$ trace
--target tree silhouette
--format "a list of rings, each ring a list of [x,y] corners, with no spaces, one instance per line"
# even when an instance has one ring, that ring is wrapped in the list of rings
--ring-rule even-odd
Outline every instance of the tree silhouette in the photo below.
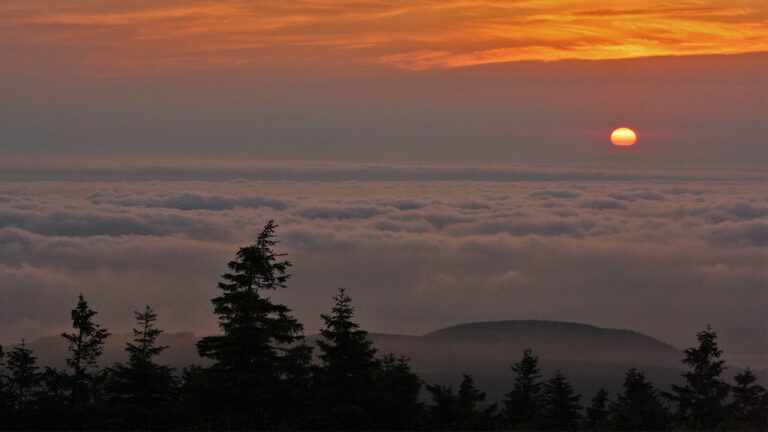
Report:
[[[131,428],[153,429],[163,425],[160,418],[168,414],[178,380],[174,377],[172,368],[155,363],[153,359],[168,347],[166,346],[157,346],[157,338],[163,331],[154,326],[158,316],[148,304],[142,312],[134,312],[138,327],[133,329],[133,343],[128,342],[125,349],[129,355],[128,364],[118,363],[111,369],[108,388],[111,396],[110,405],[125,422],[124,426]]]
[[[68,348],[71,354],[70,358],[66,359],[67,366],[72,370],[70,390],[71,402],[75,405],[83,405],[89,402],[91,397],[89,389],[95,376],[90,371],[95,368],[98,358],[103,354],[103,345],[109,333],[99,325],[92,321],[97,312],[91,309],[81,293],[76,306],[71,312],[72,327],[75,331],[71,333],[62,333],[61,335],[68,343]]]
[[[729,406],[733,419],[729,427],[736,429],[741,429],[764,430],[768,424],[768,396],[765,388],[756,383],[757,378],[750,368],[748,368],[735,376],[736,385],[732,387],[732,392],[733,400]]]
[[[303,327],[290,313],[288,306],[273,303],[265,294],[269,291],[284,288],[289,277],[287,270],[291,263],[282,258],[286,255],[274,252],[276,226],[271,219],[258,236],[255,244],[239,249],[235,260],[228,263],[229,273],[224,274],[218,287],[223,293],[212,300],[223,335],[205,337],[197,343],[198,352],[202,357],[214,360],[214,365],[201,378],[208,381],[203,398],[209,400],[213,397],[215,402],[206,401],[198,407],[215,410],[218,421],[235,422],[238,427],[264,427],[286,421],[295,416],[289,410],[296,405],[285,398],[295,394],[287,387],[295,385],[294,377],[305,375],[312,349],[304,344]]]
[[[5,353],[2,346],[0,346],[0,428],[6,429],[10,427],[13,407],[13,396],[9,388],[8,381],[9,378],[5,369]]]
[[[538,365],[538,356],[534,356],[531,349],[525,349],[521,360],[513,365],[512,369],[516,375],[513,390],[507,394],[504,404],[505,408],[504,413],[506,420],[510,426],[521,428],[536,428],[538,416],[540,411],[540,396],[542,384],[540,381],[541,377]]]
[[[80,412],[72,409],[71,399],[72,381],[71,377],[65,372],[46,366],[43,372],[40,376],[40,391],[37,392],[35,399],[36,409],[45,415],[37,416],[35,423],[35,428],[48,430],[57,429],[66,429],[81,426]]]
[[[485,401],[486,395],[475,387],[474,380],[470,375],[464,374],[458,392],[454,393],[453,387],[442,385],[427,385],[427,390],[431,394],[434,405],[430,407],[433,427],[437,429],[464,430],[477,430],[489,427],[488,417],[494,406],[490,409],[482,410],[479,405]]]
[[[561,430],[570,430],[575,429],[579,426],[581,419],[581,407],[579,403],[580,396],[575,393],[570,383],[568,383],[563,374],[558,370],[553,377],[544,384],[542,394],[542,423],[546,429]]]
[[[16,410],[22,413],[28,408],[28,403],[33,397],[38,389],[40,381],[40,375],[36,363],[37,359],[31,350],[26,347],[26,343],[23,338],[20,344],[14,347],[7,354],[6,366],[7,370],[7,381],[13,404]]]
[[[375,404],[375,388],[381,364],[375,357],[377,351],[367,337],[368,333],[360,328],[359,324],[353,321],[354,311],[350,304],[351,300],[344,288],[339,288],[338,294],[333,297],[334,305],[330,314],[322,314],[321,317],[325,325],[320,331],[321,338],[317,341],[322,366],[317,372],[317,383],[323,395],[320,405],[325,416],[338,421],[335,427],[345,429],[367,429],[372,427],[370,415]]]
[[[460,423],[462,428],[467,429],[476,429],[480,426],[482,412],[478,410],[480,404],[484,402],[486,398],[486,394],[475,387],[474,379],[470,375],[464,374],[457,395],[458,406],[461,420]]]
[[[589,430],[603,430],[607,428],[608,424],[609,411],[608,408],[608,392],[604,389],[601,388],[591,400],[591,404],[586,411],[585,428]]]
[[[617,401],[611,405],[611,424],[614,429],[631,431],[642,430],[663,430],[668,427],[669,415],[660,398],[659,392],[651,383],[646,380],[644,373],[639,371],[635,368],[631,368],[626,372],[624,384],[624,392],[618,396]]]
[[[725,368],[725,361],[720,359],[722,353],[716,342],[717,335],[708,324],[705,330],[697,334],[698,347],[686,349],[683,363],[689,367],[690,371],[684,374],[685,386],[672,385],[671,399],[677,402],[676,420],[682,424],[694,430],[713,430],[726,420],[726,413],[724,406],[730,389],[728,384],[721,380],[721,376]]]
[[[430,393],[433,403],[429,408],[431,423],[434,429],[439,430],[457,430],[459,422],[458,417],[459,417],[458,400],[453,387],[440,384],[436,385],[428,384],[425,389]]]
[[[420,379],[411,369],[408,363],[409,359],[404,356],[397,357],[390,352],[382,358],[378,381],[379,394],[377,398],[378,402],[374,414],[374,424],[379,428],[386,430],[413,430],[419,427],[424,404],[419,402],[419,395],[422,385]]]

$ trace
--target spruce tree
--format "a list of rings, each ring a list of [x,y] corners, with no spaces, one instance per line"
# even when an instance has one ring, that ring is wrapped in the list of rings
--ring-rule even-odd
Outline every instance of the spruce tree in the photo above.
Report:
[[[379,391],[377,398],[377,406],[375,412],[374,424],[380,429],[389,430],[412,430],[417,429],[421,426],[420,422],[423,414],[423,404],[419,402],[419,396],[422,385],[421,380],[411,369],[408,358],[404,356],[397,357],[390,352],[381,359],[381,367],[377,387]]]
[[[377,351],[368,338],[368,333],[360,328],[359,324],[353,321],[354,311],[350,304],[351,300],[344,288],[339,288],[339,293],[334,298],[334,305],[330,314],[321,314],[325,326],[320,330],[320,338],[317,342],[322,365],[317,374],[318,384],[323,393],[322,404],[322,413],[342,423],[327,426],[335,428],[350,429],[368,429],[374,426],[371,422],[376,400],[376,388],[381,364],[376,357]]]
[[[677,402],[676,420],[683,426],[696,430],[712,430],[719,427],[726,419],[725,401],[730,390],[729,385],[722,380],[721,376],[725,369],[725,361],[720,358],[722,353],[716,342],[717,335],[708,324],[705,330],[697,334],[699,345],[685,350],[685,357],[683,361],[691,370],[684,374],[685,382],[684,386],[673,385],[671,399]]]
[[[434,405],[430,407],[432,428],[440,430],[481,430],[490,427],[490,417],[495,406],[484,409],[479,406],[485,401],[486,395],[476,387],[472,376],[464,374],[457,393],[454,393],[453,387],[442,385],[428,385],[427,389],[431,395]]]
[[[3,349],[2,345],[0,345],[0,415],[6,413],[8,408],[11,406],[10,401],[10,395],[8,390],[7,381],[7,377],[5,369],[5,353]]]
[[[157,345],[157,338],[163,331],[154,326],[158,316],[148,304],[142,312],[134,312],[138,327],[133,329],[133,343],[128,342],[125,349],[129,355],[128,363],[117,363],[110,371],[109,388],[111,399],[110,405],[117,413],[117,417],[123,420],[122,427],[149,429],[164,427],[163,418],[167,414],[178,383],[171,367],[159,365],[153,360],[168,347]]]
[[[465,430],[473,430],[484,429],[490,426],[489,421],[490,414],[496,408],[495,405],[481,409],[481,405],[486,401],[486,394],[478,389],[475,385],[474,378],[470,375],[464,374],[457,393],[457,399],[459,418],[459,428]]]
[[[223,334],[203,338],[197,344],[199,355],[215,361],[207,373],[199,377],[208,383],[201,386],[207,390],[200,397],[208,401],[199,407],[212,409],[216,414],[210,420],[235,427],[245,428],[274,426],[288,422],[297,416],[289,410],[295,406],[296,387],[306,374],[312,350],[304,344],[303,327],[291,314],[291,310],[285,305],[273,303],[268,295],[270,291],[285,288],[290,275],[286,272],[291,265],[284,254],[273,251],[278,242],[275,238],[276,225],[271,219],[264,227],[253,245],[240,248],[234,260],[228,263],[229,272],[221,277],[225,280],[217,285],[222,293],[212,300]]]
[[[757,378],[749,367],[735,376],[736,385],[732,387],[732,401],[728,408],[729,408],[732,419],[729,425],[732,429],[755,430],[763,430],[768,427],[768,396],[765,388],[756,383]]]
[[[541,423],[546,429],[561,430],[572,430],[578,427],[582,418],[581,413],[582,408],[579,403],[580,395],[575,394],[572,386],[567,381],[562,373],[558,370],[551,379],[544,384],[542,394],[542,419]]]
[[[103,354],[103,345],[109,333],[99,325],[95,323],[93,319],[97,312],[91,309],[81,293],[76,306],[71,312],[72,327],[75,331],[71,333],[62,333],[61,336],[67,341],[71,357],[65,360],[72,372],[70,376],[70,395],[72,404],[79,406],[90,402],[94,379],[98,377],[93,373],[98,359]]]
[[[26,347],[25,339],[22,339],[20,344],[16,346],[7,353],[6,367],[7,369],[7,381],[8,389],[11,395],[12,404],[17,411],[23,414],[27,409],[30,402],[34,397],[39,388],[41,374],[40,376],[36,363],[37,359],[31,350]]]
[[[38,417],[36,423],[36,428],[49,430],[70,428],[79,425],[71,423],[71,419],[77,413],[73,412],[70,398],[72,381],[70,376],[65,372],[46,366],[43,372],[40,376],[40,383],[41,391],[38,392],[36,398],[36,405],[39,411],[45,414]]]
[[[606,429],[608,425],[608,418],[609,414],[608,405],[608,392],[604,389],[601,388],[591,400],[591,404],[586,411],[586,416],[584,424],[585,428],[589,430],[593,430],[597,431]]]
[[[10,420],[13,407],[13,401],[11,393],[8,386],[8,377],[5,368],[5,354],[2,346],[0,345],[0,429],[6,429],[10,428],[11,422]]]
[[[504,415],[509,426],[521,428],[536,428],[540,409],[540,405],[541,387],[542,387],[540,371],[538,365],[538,356],[534,356],[531,349],[525,349],[521,360],[513,365],[512,369],[516,375],[513,390],[507,394],[504,404]]]
[[[658,390],[652,384],[646,380],[644,373],[639,371],[634,367],[627,371],[623,385],[625,391],[617,397],[617,401],[611,404],[610,413],[612,427],[617,430],[635,431],[642,430],[663,430],[667,428],[669,423],[669,414],[663,404]]]
[[[458,399],[452,387],[440,384],[437,385],[427,384],[426,388],[432,399],[433,404],[429,406],[430,422],[431,429],[436,430],[459,430],[459,408]]]

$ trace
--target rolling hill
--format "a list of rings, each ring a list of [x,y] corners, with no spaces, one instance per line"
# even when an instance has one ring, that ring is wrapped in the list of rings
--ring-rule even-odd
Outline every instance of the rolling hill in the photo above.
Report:
[[[510,366],[519,359],[524,348],[531,348],[540,358],[540,364],[545,378],[559,368],[583,396],[585,403],[601,386],[614,393],[620,390],[625,371],[632,366],[643,370],[651,381],[664,388],[674,382],[679,382],[682,372],[682,351],[656,339],[633,331],[602,328],[584,324],[552,321],[520,320],[468,323],[445,328],[419,336],[371,333],[370,337],[381,353],[403,354],[411,358],[411,364],[424,381],[431,383],[458,384],[463,373],[472,374],[480,388],[487,392],[489,401],[499,400],[512,388],[513,376]],[[160,343],[171,347],[161,355],[159,361],[179,368],[191,364],[207,364],[196,354],[195,343],[199,338],[192,333],[162,334]],[[45,337],[28,344],[39,358],[40,364],[62,367],[67,353],[66,346],[60,337]],[[126,358],[124,346],[131,338],[131,334],[120,334],[109,337],[101,363],[106,366]],[[314,345],[318,335],[307,336],[308,343]]]

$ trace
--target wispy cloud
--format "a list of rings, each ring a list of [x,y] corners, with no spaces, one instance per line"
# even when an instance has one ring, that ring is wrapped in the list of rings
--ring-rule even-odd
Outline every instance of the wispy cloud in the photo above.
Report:
[[[324,64],[331,70],[335,67],[345,69],[383,64],[411,70],[459,67],[479,64],[531,60],[550,61],[565,59],[615,59],[650,56],[746,53],[768,50],[768,6],[760,0],[678,2],[664,3],[651,8],[646,1],[631,0],[620,3],[601,1],[545,1],[537,0],[488,2],[483,0],[411,1],[310,0],[283,2],[273,1],[210,1],[124,2],[109,0],[64,3],[47,0],[9,0],[0,5],[0,33],[3,51],[29,66],[35,58],[48,54],[79,72],[145,73],[206,68],[271,66],[290,67]]]

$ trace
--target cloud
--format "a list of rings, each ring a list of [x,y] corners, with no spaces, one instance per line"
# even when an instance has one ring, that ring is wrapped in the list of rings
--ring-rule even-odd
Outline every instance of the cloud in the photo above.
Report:
[[[147,212],[142,212],[131,214],[120,214],[83,210],[62,210],[54,209],[47,211],[25,211],[17,209],[0,210],[0,228],[9,227],[21,228],[33,233],[53,236],[76,237],[98,236],[103,235],[114,236],[133,235],[158,236],[180,234],[203,238],[217,235],[218,228],[202,218],[185,216],[176,214],[166,214]]]
[[[579,321],[610,327],[636,329],[677,345],[687,343],[706,321],[723,328],[749,328],[758,336],[765,326],[767,272],[763,263],[768,240],[768,219],[759,182],[741,179],[732,181],[676,180],[678,195],[665,182],[636,180],[630,182],[551,179],[519,182],[499,181],[267,181],[259,180],[171,182],[0,182],[0,192],[14,199],[0,203],[0,344],[11,337],[59,333],[67,324],[68,311],[78,292],[84,291],[101,313],[99,317],[111,330],[127,331],[132,324],[131,311],[148,303],[159,309],[164,328],[208,333],[217,330],[209,301],[215,294],[215,284],[238,247],[251,243],[267,219],[277,220],[280,247],[294,264],[288,290],[274,293],[275,299],[290,305],[312,333],[320,326],[319,318],[336,286],[349,287],[364,327],[376,331],[418,333],[463,321],[528,318]],[[748,351],[747,341],[727,348]]]
[[[667,198],[662,194],[657,192],[647,191],[641,191],[639,192],[624,192],[608,194],[608,196],[614,199],[624,201],[630,202],[634,202],[640,200],[650,200],[661,201]]]
[[[559,191],[543,190],[545,191],[539,191],[529,194],[529,197],[534,198],[577,198],[581,196],[581,194],[575,192],[563,190]]]
[[[384,64],[410,70],[445,68],[514,61],[578,59],[596,60],[671,55],[731,54],[766,50],[765,3],[755,0],[743,0],[727,6],[713,0],[702,3],[649,9],[639,0],[627,0],[619,10],[611,2],[576,2],[549,4],[535,0],[489,3],[479,0],[365,2],[347,1],[312,1],[296,3],[271,3],[209,0],[195,3],[172,1],[159,5],[148,2],[99,2],[98,6],[86,3],[63,6],[51,1],[10,0],[4,3],[5,14],[0,15],[0,36],[10,63],[24,70],[34,70],[44,53],[71,72],[82,74],[125,73],[163,74],[200,69],[259,69],[312,68],[321,57],[327,69],[357,67]]]
[[[764,247],[768,246],[768,222],[761,221],[759,222],[733,223],[724,224],[708,230],[707,240],[716,245],[735,246],[755,246]]]
[[[209,210],[216,211],[231,210],[237,207],[249,208],[268,207],[277,210],[284,210],[290,207],[288,203],[280,200],[257,196],[234,197],[186,192],[180,194],[176,193],[148,196],[137,196],[113,198],[108,198],[99,193],[92,195],[88,200],[94,204],[110,204],[124,206],[157,207],[184,210]]]
[[[308,207],[299,209],[295,212],[299,216],[311,219],[368,219],[388,212],[385,210],[377,207],[365,206],[351,206],[335,208],[327,207]]]
[[[581,209],[582,208],[601,210],[626,210],[627,208],[626,204],[620,202],[615,200],[589,200],[587,201],[583,201],[580,205]]]

